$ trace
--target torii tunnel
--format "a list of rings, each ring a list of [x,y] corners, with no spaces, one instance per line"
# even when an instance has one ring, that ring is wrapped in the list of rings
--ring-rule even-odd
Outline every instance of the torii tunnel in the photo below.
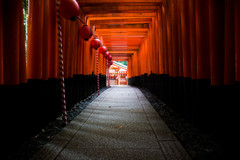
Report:
[[[9,150],[13,146],[21,143],[40,132],[43,127],[65,113],[62,105],[66,105],[65,112],[71,110],[75,104],[85,100],[99,89],[110,90],[107,86],[108,60],[98,49],[94,49],[91,43],[94,38],[98,38],[101,44],[112,57],[112,61],[127,61],[127,76],[128,86],[147,89],[160,100],[204,133],[210,133],[224,148],[231,148],[232,142],[239,138],[236,133],[238,127],[240,88],[240,0],[234,0],[59,0],[28,0],[28,20],[25,21],[24,13],[25,5],[22,0],[0,0],[0,100],[2,123],[1,130],[5,135],[4,139],[8,139],[7,145]],[[87,31],[92,32],[89,38],[83,39]],[[82,29],[84,25],[89,27],[86,31]],[[67,4],[75,2],[73,6]],[[67,5],[61,6],[65,1]],[[99,88],[96,82],[99,81]]]

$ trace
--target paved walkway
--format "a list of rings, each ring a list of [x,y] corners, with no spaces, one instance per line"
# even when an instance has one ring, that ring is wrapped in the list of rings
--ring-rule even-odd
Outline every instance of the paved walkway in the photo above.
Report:
[[[189,160],[190,158],[182,146],[151,105],[139,89],[128,86],[113,86],[105,91],[98,97],[81,113],[69,124],[60,132],[56,135],[54,139],[43,147],[32,159],[40,159],[49,160],[53,159],[62,160],[93,159],[149,159],[172,160]]]

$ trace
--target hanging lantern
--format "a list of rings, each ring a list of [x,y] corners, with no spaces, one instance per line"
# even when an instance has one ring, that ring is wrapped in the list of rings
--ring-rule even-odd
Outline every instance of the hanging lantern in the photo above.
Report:
[[[104,46],[99,48],[99,52],[104,55],[106,55],[104,54],[108,51],[107,50]]]
[[[107,59],[109,56],[109,52],[106,52],[104,55],[105,58]]]
[[[110,61],[112,60],[112,56],[110,54],[108,57],[109,62]]]
[[[80,8],[79,5],[76,0],[61,0],[59,8],[61,16],[62,16],[67,19],[71,20],[75,20],[78,15],[79,17],[80,12]]]
[[[93,33],[91,27],[88,26],[88,25],[84,25],[79,29],[80,35],[80,37],[86,41],[87,41],[92,37]]]
[[[114,64],[113,63],[112,59],[110,62],[110,65]]]
[[[93,39],[92,39],[91,43],[91,47],[95,49],[96,51],[101,45],[101,43],[99,39],[95,38]]]

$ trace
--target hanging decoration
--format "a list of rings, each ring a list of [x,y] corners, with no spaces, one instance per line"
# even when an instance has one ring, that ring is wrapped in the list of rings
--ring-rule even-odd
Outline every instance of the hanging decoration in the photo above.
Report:
[[[57,3],[60,3],[59,8],[59,9],[61,16],[67,19],[71,20],[75,20],[80,14],[80,9],[79,5],[76,0],[60,0],[62,1]]]
[[[83,25],[80,29],[80,37],[84,39],[86,41],[88,41],[92,36],[93,35],[91,27],[90,27],[81,19],[79,15],[80,15],[80,7],[76,0],[61,0],[59,8],[61,16],[69,20],[75,21],[76,19],[80,20]]]
[[[109,56],[109,52],[106,52],[104,55],[105,58],[107,59]]]
[[[91,43],[91,47],[95,49],[96,51],[101,45],[101,43],[99,39],[95,37],[96,38],[92,39]]]
[[[79,30],[80,34],[80,37],[86,41],[87,41],[92,37],[93,33],[91,27],[87,26],[89,25],[84,24]]]
[[[112,56],[110,54],[108,57],[109,62],[110,61],[112,60]]]
[[[107,51],[106,47],[103,46],[99,48],[99,52],[104,55]]]
[[[96,37],[94,33],[95,29],[95,25],[93,31],[92,30],[80,17],[80,7],[76,0],[62,0],[60,1],[62,2],[58,1],[58,11],[59,25],[60,23],[60,13],[61,15],[61,16],[69,20],[75,21],[76,19],[80,20],[83,25],[79,30],[80,32],[80,37],[86,41],[88,41],[93,35],[94,37],[91,41],[91,48],[95,49],[96,51],[97,77],[98,95],[100,94],[99,91],[99,82],[98,63],[98,49],[99,47],[99,51],[107,60],[107,66],[112,63],[108,61],[109,54],[104,46],[102,46],[101,41]],[[64,72],[61,72],[63,69],[63,56],[60,56],[61,59],[60,72],[63,74],[63,77],[61,77],[63,80],[63,88],[64,86]],[[65,99],[65,87],[64,89],[64,104],[65,102],[66,103]],[[59,52],[60,54],[60,51],[62,54],[62,49],[61,47]],[[62,47],[62,43],[61,45],[59,43],[59,47],[60,46]],[[62,38],[60,36],[61,42],[62,42]],[[111,61],[112,57],[110,57],[110,61]],[[109,66],[108,68],[108,73],[109,71]],[[62,33],[60,32],[61,34],[58,35],[62,35]],[[65,105],[65,109],[66,108],[66,104]],[[60,27],[59,26],[60,29],[59,30],[62,28]]]

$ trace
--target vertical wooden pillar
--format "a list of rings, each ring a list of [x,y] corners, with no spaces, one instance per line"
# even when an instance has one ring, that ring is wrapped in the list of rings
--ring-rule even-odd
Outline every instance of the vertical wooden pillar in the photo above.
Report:
[[[88,63],[90,63],[89,60],[90,62],[89,58],[90,50],[90,46],[89,42],[84,42],[84,63],[83,61],[84,64],[83,69],[84,73],[83,71],[84,75],[88,75],[88,70],[90,69],[88,69],[90,64]],[[88,40],[91,41],[91,40],[92,39]]]
[[[27,82],[26,71],[26,57],[25,53],[26,55],[25,48],[25,37],[24,24],[23,11],[22,7],[23,9],[23,1],[19,1],[19,6],[20,4],[19,9],[20,7],[19,12],[19,77],[20,83],[25,83]]]
[[[188,1],[184,0],[180,0],[181,16],[181,23],[182,41],[182,45],[183,63],[183,76],[186,77],[191,77],[191,51],[190,44],[191,46],[190,35],[190,29],[189,10],[189,6]]]
[[[11,1],[2,1],[3,15],[3,42],[4,70],[4,84],[7,85],[15,85],[19,84],[19,26],[19,4],[18,0],[13,0]]]
[[[162,30],[163,34],[163,39],[162,44],[163,42],[163,54],[164,62],[163,60],[164,64],[163,64],[164,66],[164,74],[169,74],[169,65],[168,61],[169,63],[168,56],[168,41],[167,34],[168,36],[167,31],[167,25],[166,12],[165,5],[162,5],[162,18],[163,32]]]
[[[155,66],[156,74],[158,74],[161,72],[159,71],[160,67],[159,67],[160,62],[159,60],[160,54],[163,54],[162,50],[161,52],[160,49],[161,47],[162,49],[161,45],[162,41],[160,44],[160,39],[158,38],[158,34],[161,38],[163,36],[161,35],[160,34],[160,27],[159,29],[160,25],[159,26],[160,22],[160,18],[159,13],[160,11],[157,12],[157,17],[155,21],[155,33],[153,33],[154,38],[153,42],[154,40],[154,49],[153,47],[156,57],[155,56],[155,61],[156,65]],[[159,10],[161,10],[161,7],[159,7]],[[162,15],[162,10],[161,13]]]
[[[235,22],[234,20],[235,24],[235,79],[238,83],[240,80],[240,17],[239,19],[240,15],[240,2],[239,0],[235,0],[235,5],[234,3],[235,9],[234,8],[235,14]]]
[[[74,36],[75,38],[74,33],[74,26],[70,20],[69,25],[69,29],[68,27],[69,31],[69,35],[66,35],[70,37],[69,46],[69,52],[67,53],[69,57],[67,66],[68,70],[68,75],[67,79],[68,78],[70,77],[71,79],[73,75],[73,71],[74,57],[74,45],[73,47],[74,41]]]
[[[64,26],[65,34],[63,38],[64,38],[64,44],[63,42],[64,50],[64,66],[65,64],[64,70],[65,74],[64,77],[67,78],[69,77],[69,64],[70,50],[70,46],[71,38],[70,40],[71,36],[71,32],[69,28],[70,28],[70,21],[65,20],[65,22],[66,22]]]
[[[57,39],[58,41],[57,35],[58,37],[57,30],[57,21],[56,16],[57,18],[56,11],[56,4],[55,0],[51,1],[49,1],[49,38],[48,51],[49,49],[48,60],[48,78],[58,78],[59,74],[59,61],[58,50],[58,46]],[[62,30],[64,29],[63,20],[64,19],[61,19],[62,25]],[[63,43],[65,38],[64,35],[65,32],[63,30]],[[65,46],[64,47],[64,42],[63,45],[63,50]],[[65,49],[64,52],[65,54]],[[46,21],[45,19],[44,21]],[[65,60],[65,57],[64,58]],[[64,63],[65,65],[65,62]]]
[[[171,7],[171,14],[172,30],[172,34],[171,38],[172,44],[172,63],[173,77],[178,77],[179,75],[179,51],[178,34],[178,11],[177,0],[172,0]]]
[[[3,16],[2,18],[3,12],[2,1],[0,1],[0,85],[3,85],[4,83],[4,67],[3,69],[4,63],[3,65],[4,60],[3,53]]]
[[[139,52],[137,53],[136,53],[132,56],[133,58],[132,68],[134,75],[132,76],[138,76],[138,67],[139,69],[138,64],[138,56]]]
[[[77,65],[78,57],[77,52],[78,46],[77,48],[78,42],[78,35],[77,37],[78,33],[78,24],[76,21],[74,24],[74,42],[73,46],[74,50],[74,59],[73,70],[73,74],[77,74],[77,69],[78,71]]]
[[[210,42],[209,9],[209,1],[207,0],[195,0],[196,32],[196,43],[197,65],[197,82],[196,91],[197,95],[196,100],[196,107],[194,107],[194,118],[196,123],[200,128],[209,129],[212,127],[211,115],[213,107],[209,105],[212,101],[212,97],[210,98],[210,46]]]
[[[223,85],[224,81],[224,16],[225,18],[224,12],[225,8],[224,7],[224,0],[210,0],[210,14],[209,12],[210,18],[209,20],[210,24],[210,51],[211,57],[210,55],[211,65],[211,84],[214,85]]]
[[[43,38],[42,34],[43,30],[43,1],[41,0],[30,0],[29,3],[30,8],[29,12],[28,27],[28,32],[27,61],[28,79],[42,79],[42,50]]]
[[[234,28],[234,1],[229,0],[225,0],[225,45],[224,64],[224,84],[227,85],[232,85],[235,79],[235,51]]]
[[[197,78],[200,79],[209,79],[210,77],[210,54],[209,27],[209,9],[208,0],[195,0],[196,26],[196,43],[197,63]]]
[[[181,1],[177,0],[177,16],[178,24],[177,22],[178,30],[178,45],[179,59],[178,57],[179,61],[178,59],[179,72],[178,76],[181,77],[183,77],[183,61],[182,46],[182,39],[181,24],[181,13],[180,6],[180,2]]]
[[[43,19],[44,19],[43,24],[43,45],[42,49],[43,47],[42,59],[43,63],[42,68],[42,73],[43,71],[42,78],[43,80],[47,80],[48,78],[49,67],[48,64],[49,64],[48,62],[49,46],[50,48],[49,43],[52,43],[50,42],[49,41],[49,16],[50,16],[49,12],[50,14],[49,10],[50,12],[49,5],[49,1],[44,1],[43,4],[44,2]]]
[[[150,32],[149,30],[146,41],[144,48],[146,49],[146,51],[141,53],[145,55],[143,56],[146,57],[145,65],[143,68],[142,66],[141,63],[143,64],[142,60],[141,62],[141,57],[139,55],[138,57],[138,61],[140,64],[141,65],[138,65],[142,67],[140,67],[139,68],[138,76],[139,75],[142,73],[144,73],[143,69],[145,70],[146,68],[146,72],[150,74],[152,72],[151,61],[152,56],[151,55],[151,51],[149,46],[150,46]],[[151,25],[150,23],[150,27],[151,29]]]
[[[150,69],[154,74],[155,72],[155,67],[154,69],[155,63],[155,54],[152,49],[153,48],[153,44],[152,37],[153,37],[152,32],[154,32],[154,23],[153,23],[155,20],[155,18],[153,18],[153,21],[150,25],[148,33],[148,42],[149,42],[147,47],[148,47],[149,63]],[[143,74],[141,70],[140,75]],[[143,68],[143,65],[141,65],[141,68]],[[145,52],[144,54],[146,54]]]
[[[189,43],[190,47],[191,63],[191,78],[193,79],[197,79],[197,64],[196,47],[196,25],[195,8],[195,1],[193,0],[188,0],[189,10],[189,12],[187,13],[189,16],[189,29],[190,39]]]
[[[131,58],[127,60],[127,78],[131,78],[132,76],[132,70],[131,65],[132,67],[132,58]]]
[[[171,5],[170,1],[167,2],[168,4],[167,3],[168,7],[166,15],[167,13],[167,19],[166,17],[167,23],[167,36],[168,52],[168,61],[169,67],[168,65],[169,71],[169,76],[172,77],[173,75],[172,57],[172,34],[171,19],[171,9],[170,5]]]
[[[78,52],[79,58],[79,64],[80,74],[83,74],[83,70],[84,58],[83,60],[84,52],[84,40],[81,38],[79,38],[79,54]],[[78,37],[80,37],[79,35]],[[80,32],[79,33],[80,35]]]
[[[159,72],[160,74],[164,74],[165,65],[163,64],[165,63],[164,60],[164,35],[163,24],[166,25],[163,22],[163,14],[162,7],[160,7],[158,13],[158,18],[157,25],[159,38],[158,35],[156,39],[160,40],[156,42],[158,42],[157,46],[158,44],[159,48],[159,59],[157,59],[159,62]]]

